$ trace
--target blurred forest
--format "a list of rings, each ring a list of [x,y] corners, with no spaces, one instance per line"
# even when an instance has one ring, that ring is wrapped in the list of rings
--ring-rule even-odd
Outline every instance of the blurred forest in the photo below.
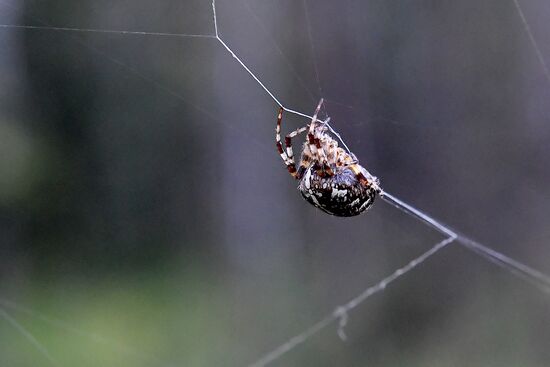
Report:
[[[160,1],[129,0],[1,0],[0,11],[0,366],[247,366],[443,239],[439,233],[379,200],[367,214],[352,218],[332,218],[302,200],[276,151],[274,139],[277,105],[214,38],[178,36],[215,34],[210,0]],[[514,1],[361,1],[217,0],[220,35],[285,106],[310,115],[322,96],[332,123],[365,167],[380,179],[383,188],[474,239],[550,275],[550,165],[550,78],[541,62],[550,61],[550,1],[522,1],[524,14],[519,13]],[[534,286],[454,243],[350,313],[343,343],[332,326],[274,362],[272,366],[459,366],[540,367],[550,365],[550,297]],[[288,133],[308,121],[286,113],[282,128]],[[539,58],[522,21],[523,14],[540,49]]]

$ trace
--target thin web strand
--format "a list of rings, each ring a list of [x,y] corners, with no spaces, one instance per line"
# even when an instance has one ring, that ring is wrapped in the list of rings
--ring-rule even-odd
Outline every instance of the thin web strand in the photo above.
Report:
[[[457,237],[456,233],[427,214],[404,202],[396,197],[385,191],[382,191],[380,194],[381,198],[393,206],[409,215],[419,219],[441,233],[450,237]]]
[[[515,275],[536,285],[543,291],[548,292],[550,288],[550,277],[544,274],[464,236],[459,235],[446,226],[427,214],[406,203],[387,192],[382,191],[380,195],[385,201],[408,215],[413,217],[448,236],[447,239],[437,244],[432,248],[405,266],[397,270],[374,286],[368,288],[345,305],[337,307],[335,311],[301,333],[293,337],[248,367],[262,367],[281,357],[319,332],[334,321],[340,320],[338,335],[345,340],[345,334],[343,329],[347,323],[349,311],[357,306],[374,294],[384,290],[386,286],[408,272],[447,245],[455,241],[463,245],[482,257],[502,267]]]
[[[543,70],[545,77],[550,84],[550,71],[547,65],[546,61],[544,57],[528,22],[521,6],[519,0],[512,0],[514,4],[523,26],[526,32],[535,51],[540,64]]]
[[[269,95],[279,106],[285,108],[282,104],[274,95],[259,79],[241,60],[225,42],[218,36],[216,38],[220,43],[233,57],[253,78]],[[288,110],[286,111],[290,112],[292,111]]]
[[[317,96],[312,92],[291,62],[278,43],[265,27],[264,23],[258,15],[252,8],[248,0],[243,0],[244,8],[251,14],[259,28],[268,36],[274,48],[281,57],[282,61],[286,64],[289,70],[301,86],[307,93],[310,99],[315,102],[318,102],[322,95],[321,88],[319,88],[319,95]],[[338,101],[329,98],[323,97],[325,102],[326,102],[344,107],[348,109],[354,109],[351,105]],[[312,118],[311,116],[299,115],[303,117]],[[295,110],[292,112],[298,114]],[[212,38],[216,38],[215,34]],[[318,83],[320,87],[320,82],[318,82]]]
[[[483,257],[487,260],[501,267],[520,278],[536,286],[543,292],[550,294],[550,277],[543,273],[494,250],[483,245],[467,237],[460,235],[459,234],[456,241],[468,249]]]
[[[56,367],[60,367],[61,366],[56,359],[53,358],[45,346],[36,338],[25,328],[13,317],[7,312],[2,308],[0,308],[0,316],[6,320],[9,323],[41,353],[50,363],[52,365]]]
[[[56,318],[51,317],[35,311],[9,300],[0,297],[0,310],[10,309],[19,313],[24,314],[67,333],[90,340],[95,343],[105,345],[120,353],[140,358],[147,360],[156,365],[163,365],[169,367],[161,360],[155,356],[141,352],[136,349],[120,343],[114,340],[110,339],[98,334],[82,330],[73,326],[67,322]]]
[[[220,37],[219,34],[215,1],[216,0],[212,0],[212,4],[213,16],[215,31],[215,37],[217,40],[231,55],[244,69],[268,94],[276,103],[279,106],[284,109],[286,109],[279,100],[275,96],[246,65]]]
[[[118,30],[99,29],[77,28],[47,26],[1,24],[0,24],[0,28],[9,29],[20,29],[48,31],[61,31],[65,32],[88,33],[113,34],[126,35],[149,36],[184,38],[217,38],[213,35],[197,34],[183,34],[175,33],[153,32],[138,31]]]
[[[430,249],[397,270],[374,285],[366,289],[357,296],[345,304],[339,306],[331,313],[301,333],[294,336],[284,343],[247,367],[263,367],[280,358],[295,348],[320,332],[334,322],[340,320],[338,328],[338,333],[341,338],[346,338],[343,329],[347,322],[349,312],[364,302],[369,298],[375,294],[385,290],[387,286],[413,269],[435,254],[446,246],[454,241],[457,237],[450,237],[438,243]]]
[[[216,36],[215,37],[219,42],[243,68],[264,90],[273,100],[279,107],[283,108],[284,111],[313,120],[313,116],[308,115],[298,111],[288,108],[282,104],[279,100],[265,85],[250,69],[222,39],[219,34],[219,30],[218,26],[216,8],[215,4],[215,0],[212,0],[213,17],[214,23],[215,32]],[[317,120],[317,122],[324,123],[329,129],[339,140],[347,151],[351,153],[349,148],[339,134],[327,123],[321,120]]]
[[[550,294],[550,277],[543,273],[524,264],[473,240],[466,236],[456,233],[447,226],[425,213],[406,203],[387,192],[383,191],[380,194],[383,200],[405,213],[417,219],[444,234],[456,238],[458,243],[482,257],[497,265],[507,270],[511,273],[535,285],[541,290]]]
[[[229,129],[234,130],[240,134],[251,138],[251,141],[259,148],[266,151],[271,151],[265,145],[252,137],[245,131],[236,128],[222,119],[220,119],[203,107],[191,102],[181,94],[161,83],[145,75],[122,61],[111,56],[99,49],[88,44],[75,36],[73,36],[73,40],[85,48],[114,64],[122,68],[131,74],[148,83],[177,99],[192,107],[212,120]],[[28,16],[32,20],[42,24],[45,28],[52,29],[49,25],[41,19],[34,16]],[[217,40],[216,36],[206,36],[202,38]],[[11,5],[0,1],[4,5],[8,7],[13,8]]]
[[[319,93],[322,97],[323,93],[321,84],[320,75],[316,55],[312,34],[312,29],[309,15],[308,8],[306,0],[303,0],[303,4],[306,24],[307,31],[310,44],[311,55],[313,62],[314,70]]]
[[[259,17],[253,10],[248,1],[243,0],[244,6],[247,10],[253,17],[258,25],[270,39],[275,49],[279,54],[293,75],[302,87],[308,94],[311,100],[314,102],[318,101],[321,97],[321,95],[316,97],[313,93],[307,86],[305,82],[290,61],[274,38],[271,35],[264,25],[263,21]]]

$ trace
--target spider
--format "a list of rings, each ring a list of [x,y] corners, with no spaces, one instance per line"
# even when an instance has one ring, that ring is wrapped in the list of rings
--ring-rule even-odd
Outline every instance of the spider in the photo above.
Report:
[[[338,146],[338,142],[329,135],[327,124],[330,119],[323,121],[316,120],[323,103],[323,99],[321,99],[316,109],[311,123],[292,132],[285,137],[286,152],[283,148],[281,141],[281,127],[283,108],[279,108],[276,130],[276,146],[291,176],[300,181],[298,188],[304,199],[316,207],[329,214],[344,217],[356,216],[372,206],[377,193],[380,193],[379,180],[362,167],[353,153],[349,153]],[[308,131],[306,140],[303,145],[299,167],[297,169],[294,159],[291,139],[302,133]]]

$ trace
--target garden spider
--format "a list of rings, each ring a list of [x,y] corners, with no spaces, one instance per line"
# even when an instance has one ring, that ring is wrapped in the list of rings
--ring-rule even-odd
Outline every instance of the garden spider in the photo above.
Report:
[[[322,121],[316,120],[324,100],[321,99],[316,109],[311,123],[292,132],[285,137],[286,152],[283,148],[281,141],[281,127],[283,108],[279,109],[276,131],[276,145],[279,153],[291,175],[300,182],[298,188],[305,200],[328,214],[345,217],[354,216],[363,212],[373,204],[376,194],[381,192],[378,179],[361,166],[355,156],[338,146],[338,142],[329,135],[327,124],[329,119]],[[294,159],[291,139],[302,133],[308,130],[307,139],[303,145],[299,167],[297,169]]]

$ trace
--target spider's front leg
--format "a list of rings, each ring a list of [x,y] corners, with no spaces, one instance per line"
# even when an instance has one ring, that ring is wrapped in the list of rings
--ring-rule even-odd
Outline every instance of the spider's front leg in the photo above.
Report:
[[[302,166],[300,166],[300,170],[296,169],[292,146],[291,139],[304,132],[308,129],[308,126],[302,127],[292,132],[285,137],[286,153],[283,149],[281,141],[281,127],[283,108],[280,108],[277,120],[276,135],[276,144],[278,151],[286,166],[289,172],[293,177],[297,179],[301,179],[303,172]]]

